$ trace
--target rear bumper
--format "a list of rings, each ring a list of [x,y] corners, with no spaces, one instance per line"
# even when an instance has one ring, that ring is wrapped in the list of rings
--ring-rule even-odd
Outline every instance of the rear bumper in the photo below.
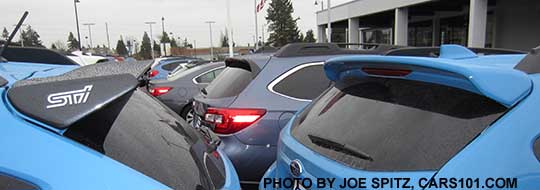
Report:
[[[258,183],[265,172],[275,160],[276,156],[276,146],[247,145],[242,143],[234,136],[219,136],[223,143],[219,146],[232,162],[237,171],[241,181],[248,183]]]
[[[241,189],[239,179],[235,169],[232,163],[228,158],[221,148],[218,148],[217,152],[218,151],[222,158],[225,168],[226,179],[225,183],[221,189],[222,190],[236,190]]]

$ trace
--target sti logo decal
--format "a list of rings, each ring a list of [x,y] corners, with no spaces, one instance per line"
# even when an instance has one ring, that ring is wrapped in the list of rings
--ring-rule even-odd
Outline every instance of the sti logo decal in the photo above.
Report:
[[[48,95],[47,100],[49,104],[45,107],[48,109],[62,107],[69,105],[73,105],[82,104],[86,103],[87,100],[93,87],[93,85],[87,85],[82,88],[84,89],[65,92],[56,93]]]

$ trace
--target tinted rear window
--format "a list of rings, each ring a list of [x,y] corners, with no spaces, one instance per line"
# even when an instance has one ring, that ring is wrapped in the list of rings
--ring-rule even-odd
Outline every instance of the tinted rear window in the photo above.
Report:
[[[214,183],[214,187],[220,187],[224,184],[225,174],[223,163],[219,157],[209,156],[207,157],[203,155],[206,150],[206,145],[195,130],[182,120],[178,116],[151,97],[137,89],[134,93],[126,95],[119,100],[71,126],[64,134],[66,136],[132,168],[174,189],[211,189],[210,184]]]
[[[370,78],[362,80],[351,80],[338,84],[323,95],[298,116],[292,130],[293,136],[303,144],[327,157],[355,168],[366,170],[383,171],[436,170],[440,168],[481,132],[505,112],[507,108],[488,98],[465,90],[429,83],[397,79]],[[369,155],[373,160],[352,156],[348,153],[323,146],[312,136],[328,139]]]
[[[207,98],[217,98],[232,97],[237,95],[243,91],[252,80],[252,73],[249,71],[241,68],[233,67],[226,67],[214,80],[213,82],[208,85],[205,89],[207,93]]]
[[[317,97],[325,90],[330,86],[331,82],[326,76],[323,67],[322,63],[320,64],[312,65],[305,67],[301,66],[302,68],[287,76],[278,82],[272,89],[276,92],[283,95],[294,98],[309,100],[311,100]]]

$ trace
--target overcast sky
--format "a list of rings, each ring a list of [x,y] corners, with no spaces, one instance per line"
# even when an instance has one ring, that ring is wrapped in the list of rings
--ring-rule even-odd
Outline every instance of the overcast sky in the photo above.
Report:
[[[145,31],[149,31],[149,27],[143,23],[150,20],[159,23],[153,26],[153,34],[157,37],[161,32],[161,17],[165,17],[165,31],[172,32],[175,37],[186,37],[192,42],[196,39],[198,47],[209,47],[210,43],[209,36],[209,28],[205,21],[212,20],[217,22],[213,27],[214,45],[218,45],[220,33],[226,26],[226,0],[80,0],[79,7],[79,15],[81,26],[81,36],[83,44],[87,44],[83,37],[88,36],[88,28],[81,23],[97,23],[92,28],[92,37],[94,45],[107,43],[106,37],[105,22],[109,23],[109,31],[111,39],[111,46],[115,47],[117,41],[121,35],[128,38],[134,38],[139,42]],[[76,28],[74,14],[73,0],[1,0],[0,4],[2,15],[0,22],[1,30],[4,26],[11,32],[14,25],[25,10],[31,12],[25,23],[31,25],[40,35],[42,40],[49,47],[51,43],[59,40],[66,42],[69,31],[76,34]],[[254,15],[254,0],[231,0],[232,18],[235,42],[240,45],[252,44],[255,32]],[[319,10],[321,6],[314,6],[315,0],[292,0],[295,11],[294,16],[300,18],[298,24],[303,33],[312,28],[315,32],[316,24],[315,11]],[[266,9],[271,0],[267,0],[265,8],[259,15],[259,29],[265,22]],[[333,5],[344,3],[352,0],[332,0]]]

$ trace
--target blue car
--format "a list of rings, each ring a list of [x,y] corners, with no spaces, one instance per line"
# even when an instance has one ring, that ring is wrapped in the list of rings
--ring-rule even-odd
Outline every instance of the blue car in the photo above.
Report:
[[[438,57],[385,56],[345,56],[328,60],[324,66],[327,77],[334,82],[333,86],[296,115],[281,132],[276,161],[265,174],[260,184],[260,189],[394,189],[398,188],[415,189],[486,189],[499,188],[540,189],[540,117],[533,116],[540,111],[540,47],[527,55],[479,55],[461,46],[449,45],[441,47]]]
[[[0,189],[50,189],[61,190],[84,189],[92,190],[101,189],[229,189],[239,189],[239,180],[232,164],[218,147],[220,140],[211,131],[202,129],[195,130],[176,114],[146,92],[141,89],[148,83],[149,63],[104,63],[81,67],[46,64],[9,62],[4,60],[0,62],[0,146]]]

